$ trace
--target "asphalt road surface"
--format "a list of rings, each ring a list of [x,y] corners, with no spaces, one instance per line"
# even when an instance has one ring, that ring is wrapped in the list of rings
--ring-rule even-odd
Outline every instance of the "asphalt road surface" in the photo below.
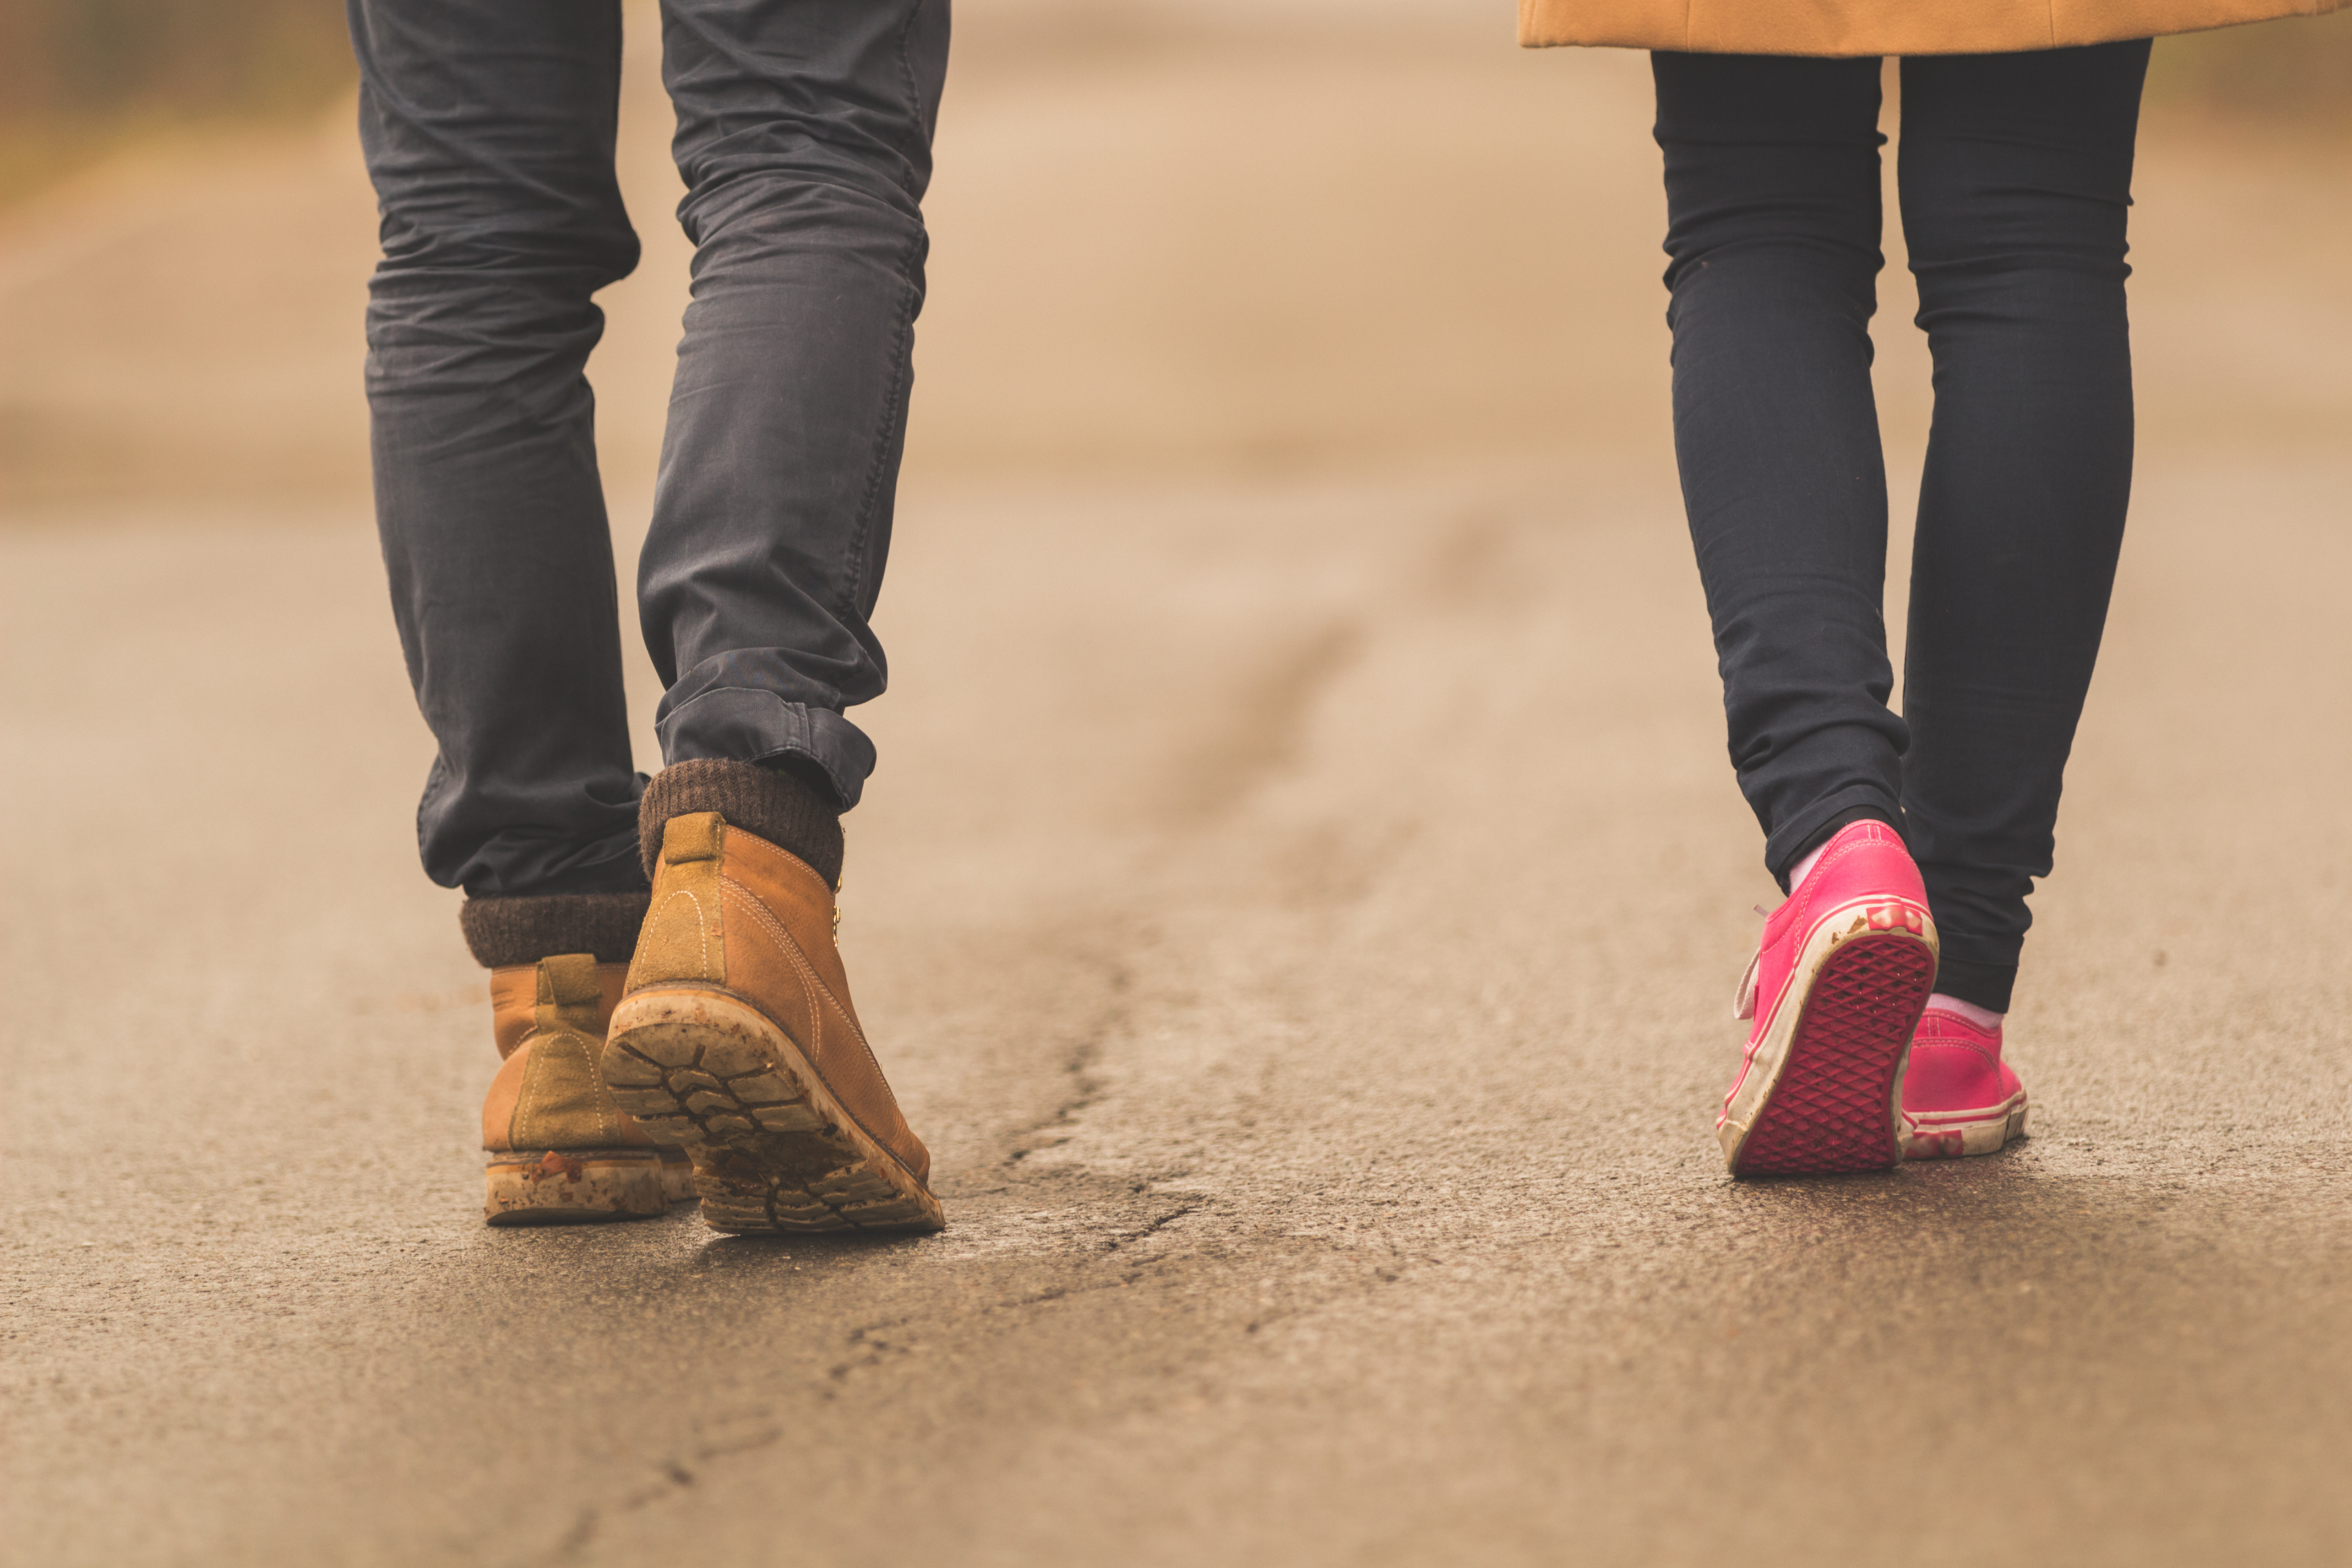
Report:
[[[2000,1156],[1843,1179],[1730,1183],[1708,1128],[1742,1036],[1727,1004],[1771,889],[1722,752],[1719,702],[1664,433],[1654,196],[1638,58],[1513,55],[1503,37],[1076,34],[1010,11],[976,19],[942,134],[937,270],[908,488],[882,616],[895,690],[865,712],[884,762],[850,829],[843,943],[877,1047],[935,1160],[950,1229],[900,1240],[723,1239],[692,1213],[608,1228],[489,1231],[479,1223],[476,1110],[496,1058],[450,896],[416,874],[408,824],[430,750],[402,679],[357,475],[354,330],[367,203],[341,131],[106,175],[0,227],[0,423],[11,471],[0,550],[0,721],[11,877],[0,910],[6,1275],[0,1556],[18,1563],[2335,1563],[2352,1556],[2352,732],[2342,150],[2158,123],[2143,160],[2137,231],[2143,452],[2126,565],[2009,1034],[2035,1103],[2032,1138]],[[621,530],[634,537],[677,301],[656,122],[637,69],[628,152],[648,268],[615,291],[602,391]],[[1925,397],[1898,268],[1879,323],[1896,494],[1915,482]]]

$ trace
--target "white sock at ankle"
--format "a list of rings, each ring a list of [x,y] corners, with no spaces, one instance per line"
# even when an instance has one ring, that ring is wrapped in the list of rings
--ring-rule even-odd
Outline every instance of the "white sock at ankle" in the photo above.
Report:
[[[1808,852],[1790,867],[1788,876],[1788,887],[1792,893],[1805,879],[1836,836],[1833,832],[1831,837]]]
[[[1947,994],[1931,994],[1927,1005],[1927,1008],[1950,1014],[1986,1032],[1999,1032],[2006,1014],[1987,1009]]]

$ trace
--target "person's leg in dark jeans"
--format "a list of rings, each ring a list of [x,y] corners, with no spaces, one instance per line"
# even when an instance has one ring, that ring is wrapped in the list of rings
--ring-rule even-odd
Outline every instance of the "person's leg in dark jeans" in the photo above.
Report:
[[[1680,476],[1718,653],[1733,762],[1740,786],[1767,834],[1766,862],[1777,878],[1836,827],[1862,816],[1898,823],[1906,727],[1886,706],[1893,681],[1883,617],[1887,502],[1869,340],[1880,255],[1879,62],[1657,53],[1653,58],[1668,201],[1674,416]]]
[[[479,900],[645,891],[635,842],[639,777],[632,766],[623,690],[614,562],[593,443],[593,401],[583,369],[604,323],[591,295],[632,270],[639,251],[613,174],[621,23],[618,0],[350,0],[350,19],[361,71],[361,137],[381,207],[383,258],[371,283],[367,362],[378,520],[401,643],[421,708],[439,748],[418,813],[419,843],[427,875]]]
[[[1995,1014],[2008,1009],[2034,879],[2050,874],[2063,773],[2094,668],[2125,526],[2133,458],[2133,406],[2126,294],[2126,232],[2139,97],[2150,46],[2141,41],[2024,54],[1906,59],[1898,174],[1905,230],[1935,363],[1936,404],[1916,530],[1903,701],[1914,742],[1904,772],[1905,827],[1928,888],[1943,943],[1937,989]]]
[[[1654,63],[1668,200],[1675,441],[1688,517],[1713,625],[1738,779],[1767,835],[1766,862],[1792,894],[1767,921],[1739,999],[1749,1038],[1715,1130],[1735,1176],[1883,1168],[1901,1158],[1897,1098],[1911,1035],[1932,987],[1936,950],[1926,891],[1897,833],[1906,729],[1885,704],[1893,680],[1882,614],[1887,505],[1867,335],[1881,257],[1877,61],[1656,54]]]
[[[923,297],[926,236],[920,207],[947,58],[950,16],[944,0],[807,0],[749,7],[730,0],[669,0],[665,8],[665,76],[679,112],[675,153],[689,192],[678,215],[697,246],[694,280],[639,589],[647,645],[667,689],[656,719],[667,762],[720,758],[782,764],[843,809],[855,805],[875,761],[872,744],[842,710],[881,693],[887,667],[868,622],[883,574],[911,380],[912,326]]]
[[[420,851],[432,879],[466,889],[460,924],[475,958],[490,971],[493,1033],[502,1061],[485,1100],[486,1219],[503,1226],[659,1214],[691,1189],[684,1156],[667,1155],[621,1113],[596,1072],[605,1025],[647,909],[638,829],[640,793],[627,731],[613,552],[593,442],[593,402],[583,370],[603,327],[592,294],[631,271],[639,253],[613,173],[622,26],[618,0],[348,0],[360,74],[362,142],[381,204],[383,259],[371,282],[367,365],[379,526],[400,638],[419,704],[438,747],[417,815]]]
[[[751,1232],[938,1226],[925,1147],[908,1128],[857,1024],[831,931],[843,849],[838,814],[856,802],[875,759],[871,744],[842,710],[882,691],[886,667],[869,624],[889,539],[927,246],[920,210],[950,36],[947,0],[665,0],[665,76],[678,111],[677,158],[689,191],[679,214],[697,247],[693,287],[639,588],[646,643],[667,689],[656,718],[667,766],[645,793],[638,827],[653,905],[610,1029],[604,1072],[622,1108],[692,1154],[706,1219],[719,1229]]]

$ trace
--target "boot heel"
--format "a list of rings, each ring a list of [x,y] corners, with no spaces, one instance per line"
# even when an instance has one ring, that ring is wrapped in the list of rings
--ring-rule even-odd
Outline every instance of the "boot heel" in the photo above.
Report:
[[[486,1171],[485,1220],[491,1226],[562,1224],[661,1215],[669,1205],[658,1152],[649,1149],[591,1149],[587,1150],[519,1150],[490,1153]]]

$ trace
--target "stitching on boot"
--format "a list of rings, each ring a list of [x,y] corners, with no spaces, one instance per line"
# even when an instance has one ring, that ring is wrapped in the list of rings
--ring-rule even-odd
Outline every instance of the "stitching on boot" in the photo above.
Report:
[[[833,995],[810,963],[798,943],[758,899],[740,884],[721,877],[722,892],[731,889],[772,933],[782,939],[782,951],[802,977],[811,998],[810,1068],[823,1078],[823,1069],[814,1054],[823,1035],[822,1010],[818,1001],[830,1001],[843,1015],[854,1037],[866,1056],[892,1109],[904,1113],[852,1010]],[[837,1090],[834,1096],[842,1107],[894,1161],[906,1169],[906,1162],[842,1101]]]

